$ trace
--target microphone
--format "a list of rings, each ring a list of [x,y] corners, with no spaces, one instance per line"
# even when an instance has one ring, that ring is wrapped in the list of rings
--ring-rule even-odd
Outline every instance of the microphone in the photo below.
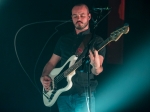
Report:
[[[112,9],[107,7],[105,8],[93,8],[94,11],[100,11],[104,10],[108,10]]]

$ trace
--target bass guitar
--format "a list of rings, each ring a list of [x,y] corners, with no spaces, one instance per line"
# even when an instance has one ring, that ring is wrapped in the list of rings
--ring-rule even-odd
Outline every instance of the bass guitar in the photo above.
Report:
[[[45,91],[43,87],[43,101],[45,106],[51,107],[56,101],[60,94],[64,92],[69,90],[72,86],[73,84],[71,78],[72,80],[72,78],[75,74],[75,70],[82,65],[83,59],[84,57],[77,61],[77,62],[75,61],[79,58],[74,55],[70,57],[65,63],[62,67],[53,69],[50,73],[49,76],[51,79],[52,80],[50,89],[49,91]],[[99,51],[109,43],[112,41],[117,41],[123,34],[127,34],[129,31],[129,27],[128,25],[124,25],[124,26],[115,31],[110,34],[110,36],[97,47],[100,48],[95,50]],[[63,79],[65,78],[66,82],[67,82],[66,86],[62,88],[58,88],[57,84]],[[63,70],[67,64],[69,64],[69,68],[65,70]]]

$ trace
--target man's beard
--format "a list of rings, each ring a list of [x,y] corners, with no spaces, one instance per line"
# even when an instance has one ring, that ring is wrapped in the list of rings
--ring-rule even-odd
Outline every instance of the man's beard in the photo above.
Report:
[[[79,30],[81,30],[85,28],[88,24],[88,23],[84,24],[83,26],[77,25],[75,25],[75,28]]]

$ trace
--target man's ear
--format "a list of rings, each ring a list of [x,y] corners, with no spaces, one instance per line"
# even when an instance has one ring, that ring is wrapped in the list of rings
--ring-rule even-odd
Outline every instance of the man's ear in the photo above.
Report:
[[[89,18],[90,19],[91,19],[91,15],[90,12],[88,16]]]

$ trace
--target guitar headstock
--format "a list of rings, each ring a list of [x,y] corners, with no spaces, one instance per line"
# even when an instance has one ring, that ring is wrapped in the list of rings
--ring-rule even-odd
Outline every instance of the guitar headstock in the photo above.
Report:
[[[115,31],[110,34],[110,40],[113,41],[117,41],[123,34],[127,34],[129,31],[129,26],[130,25],[126,24],[124,26]]]

